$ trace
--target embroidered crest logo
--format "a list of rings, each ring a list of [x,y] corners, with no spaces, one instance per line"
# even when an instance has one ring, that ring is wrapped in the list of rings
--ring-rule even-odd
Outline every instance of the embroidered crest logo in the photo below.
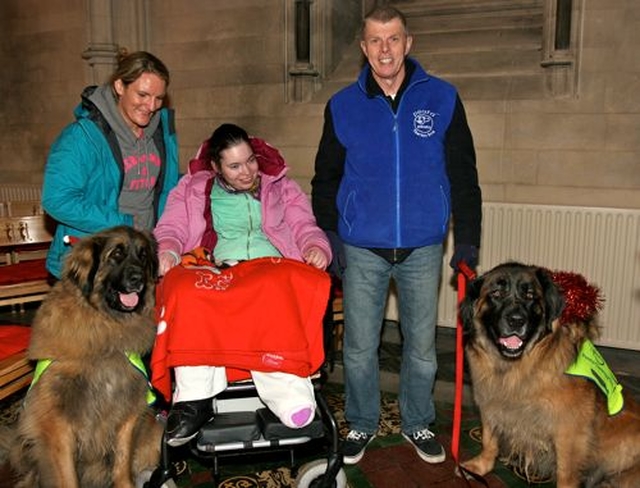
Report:
[[[194,283],[194,288],[207,289],[211,289],[219,291],[223,291],[229,288],[234,279],[233,272],[221,273],[217,268],[215,272],[211,272],[207,270],[196,271],[196,279]]]
[[[434,129],[436,113],[428,110],[419,110],[414,113],[414,133],[421,137],[430,137],[435,134],[435,129]]]

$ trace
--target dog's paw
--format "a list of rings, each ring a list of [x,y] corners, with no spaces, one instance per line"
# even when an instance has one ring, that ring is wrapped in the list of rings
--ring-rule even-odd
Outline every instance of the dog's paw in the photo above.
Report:
[[[151,480],[154,473],[154,469],[147,469],[139,473],[137,477],[136,476],[135,488],[147,488],[148,484]],[[170,478],[163,481],[160,488],[177,488],[177,485],[173,479]],[[153,486],[157,486],[155,483]]]
[[[488,459],[480,455],[460,464],[456,469],[456,475],[462,477],[469,479],[472,479],[477,476],[483,476],[492,471],[495,463],[495,459]]]
[[[146,485],[150,480],[153,474],[154,469],[145,469],[136,476],[135,484],[135,488],[145,488]]]

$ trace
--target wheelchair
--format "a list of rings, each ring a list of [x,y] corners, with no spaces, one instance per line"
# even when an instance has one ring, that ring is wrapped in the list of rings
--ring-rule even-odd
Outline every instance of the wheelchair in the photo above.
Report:
[[[317,299],[303,314],[318,313],[320,307],[326,308],[324,319],[320,315],[320,323],[310,320],[292,334],[284,347],[301,344],[300,350],[317,369],[316,374],[311,376],[317,405],[314,419],[307,427],[292,429],[284,425],[261,401],[254,383],[249,379],[231,380],[226,389],[213,398],[214,416],[186,446],[169,447],[164,435],[161,444],[161,461],[148,480],[139,485],[148,488],[171,488],[176,486],[175,462],[178,457],[190,456],[201,465],[210,466],[214,481],[219,482],[221,478],[221,466],[230,458],[251,458],[252,462],[264,454],[280,452],[289,454],[289,463],[295,478],[294,486],[299,488],[316,487],[342,488],[346,486],[346,476],[344,472],[337,424],[322,392],[328,375],[325,369],[333,364],[332,340],[335,311]],[[207,276],[206,283],[225,278],[226,274],[214,274],[205,267],[180,268],[165,277],[163,286],[172,286],[172,289],[161,289],[160,300],[163,312],[161,320],[170,316],[173,324],[178,322],[190,328],[194,320],[209,321],[215,320],[201,309],[203,302],[214,311],[217,293],[209,287],[191,288],[189,283]],[[167,334],[159,334],[154,349],[155,358],[163,365],[160,376],[164,379],[164,399],[173,380],[164,361],[166,351],[173,350],[163,340]],[[311,455],[305,457],[312,462],[300,463],[295,459],[299,451],[310,451],[319,446],[322,454],[318,457]],[[290,286],[288,279],[281,295],[285,295],[305,285],[304,280]],[[299,267],[304,277],[317,272],[299,263],[289,262],[289,266]],[[252,261],[251,266],[275,269],[269,259]],[[191,308],[183,304],[195,296],[200,300]],[[199,346],[201,337],[196,335],[191,347]],[[274,291],[271,287],[266,300],[272,300]],[[179,279],[185,279],[188,285],[181,288]],[[235,267],[233,272],[242,272],[248,268]],[[272,331],[269,335],[273,334],[281,341],[278,331]],[[314,276],[310,286],[315,291]],[[317,335],[317,326],[322,328],[321,334]],[[187,290],[184,295],[179,295],[183,289]],[[172,297],[168,301],[161,297]]]
[[[198,435],[187,444],[186,449],[194,459],[212,467],[212,474],[217,487],[221,479],[223,462],[226,458],[243,456],[248,457],[275,451],[289,454],[289,465],[296,476],[293,486],[297,488],[343,488],[347,486],[346,475],[342,466],[342,456],[339,449],[339,436],[337,424],[322,391],[326,378],[326,374],[323,370],[312,378],[317,406],[314,420],[306,428],[292,429],[285,426],[260,402],[255,386],[250,379],[230,383],[225,391],[214,398],[214,419],[200,429]],[[144,488],[177,488],[174,462],[179,449],[184,457],[184,446],[173,448],[166,443],[163,434],[160,465],[152,472],[149,480],[143,484]],[[296,452],[299,447],[312,442],[320,446],[325,445],[326,451],[320,457],[300,465],[296,461]]]

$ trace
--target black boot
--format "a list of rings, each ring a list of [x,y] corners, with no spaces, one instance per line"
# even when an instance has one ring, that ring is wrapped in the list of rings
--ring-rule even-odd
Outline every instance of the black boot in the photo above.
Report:
[[[206,399],[180,402],[174,403],[168,415],[165,436],[166,442],[173,447],[185,444],[196,436],[201,427],[209,420],[213,417],[212,397]]]

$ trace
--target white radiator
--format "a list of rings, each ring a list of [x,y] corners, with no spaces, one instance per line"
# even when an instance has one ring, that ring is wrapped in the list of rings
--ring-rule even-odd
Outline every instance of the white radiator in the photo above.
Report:
[[[548,268],[554,270],[580,273],[590,282],[599,287],[605,299],[604,307],[600,315],[602,333],[599,345],[640,350],[640,210],[560,206],[484,203],[483,208],[483,229],[479,273],[508,260],[515,260]],[[443,269],[443,278],[439,304],[439,325],[455,327],[457,294],[448,284],[451,277],[451,270],[448,266],[452,248],[450,239]]]

